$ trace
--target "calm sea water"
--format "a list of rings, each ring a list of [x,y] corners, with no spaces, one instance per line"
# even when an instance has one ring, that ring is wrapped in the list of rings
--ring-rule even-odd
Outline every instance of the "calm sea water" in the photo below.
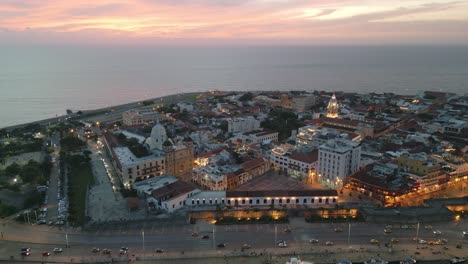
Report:
[[[189,48],[183,47],[0,47],[0,127],[46,118],[65,113],[65,109],[91,109],[175,93],[192,91],[221,90],[317,90],[359,92],[392,92],[412,95],[423,90],[447,91],[461,94],[468,92],[468,47],[193,47]]]

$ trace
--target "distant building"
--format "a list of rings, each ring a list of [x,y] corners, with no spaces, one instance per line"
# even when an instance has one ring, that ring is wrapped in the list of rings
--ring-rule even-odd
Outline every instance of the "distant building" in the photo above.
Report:
[[[339,105],[337,100],[335,94],[333,94],[328,104],[327,109],[327,117],[332,118],[338,118],[339,112]]]
[[[123,120],[123,124],[127,126],[134,126],[148,124],[153,124],[157,122],[157,119],[161,121],[166,120],[166,116],[156,111],[150,110],[144,110],[138,111],[134,110],[130,110],[123,113],[122,116]]]
[[[278,142],[278,132],[266,130],[263,130],[259,131],[253,131],[244,133],[244,137],[249,144],[254,144],[267,142]]]
[[[347,177],[359,170],[361,157],[361,143],[349,140],[337,139],[327,141],[327,142],[319,147],[318,170],[319,181],[323,184],[327,186],[338,188],[342,187]]]
[[[294,96],[292,99],[292,101],[291,108],[299,112],[304,112],[310,110],[312,106],[316,104],[316,99],[314,95],[306,95],[302,96]]]
[[[260,129],[260,121],[255,118],[255,117],[251,116],[247,116],[245,117],[229,118],[228,121],[228,132],[233,133],[244,132],[248,132]]]
[[[179,102],[181,103],[177,103],[177,106],[180,112],[184,112],[184,111],[188,112],[192,112],[194,109],[194,108],[193,104],[184,102]]]

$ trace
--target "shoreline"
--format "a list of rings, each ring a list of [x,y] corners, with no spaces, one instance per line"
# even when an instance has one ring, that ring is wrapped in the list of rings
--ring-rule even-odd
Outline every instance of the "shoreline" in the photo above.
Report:
[[[155,100],[163,101],[175,97],[188,96],[203,93],[205,93],[200,91],[198,92],[176,93],[174,94],[142,100],[111,106],[101,108],[93,109],[81,110],[83,116],[78,119],[88,118],[106,113],[101,113],[103,112],[113,111],[118,112],[123,112],[128,110],[135,109],[141,107],[145,107],[139,103],[146,101],[157,101]],[[4,130],[9,131],[20,128],[23,128],[29,125],[34,124],[47,125],[48,123],[57,122],[68,117],[68,115],[63,115],[59,116],[23,123],[4,127],[0,127],[0,130]],[[64,113],[66,110],[64,108]]]

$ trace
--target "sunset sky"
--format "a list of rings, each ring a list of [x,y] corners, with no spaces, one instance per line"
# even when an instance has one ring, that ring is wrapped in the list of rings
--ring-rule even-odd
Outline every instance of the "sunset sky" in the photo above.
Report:
[[[406,44],[468,44],[468,1],[425,0],[103,0],[85,1],[63,0],[0,0],[0,44],[108,44],[122,45],[133,44],[173,44],[177,45],[218,44]]]

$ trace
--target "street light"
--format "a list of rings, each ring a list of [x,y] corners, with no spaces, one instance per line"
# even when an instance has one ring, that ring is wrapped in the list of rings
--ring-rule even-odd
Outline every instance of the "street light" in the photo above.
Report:
[[[143,259],[145,259],[145,241],[144,230],[142,230],[142,241],[143,255]]]

